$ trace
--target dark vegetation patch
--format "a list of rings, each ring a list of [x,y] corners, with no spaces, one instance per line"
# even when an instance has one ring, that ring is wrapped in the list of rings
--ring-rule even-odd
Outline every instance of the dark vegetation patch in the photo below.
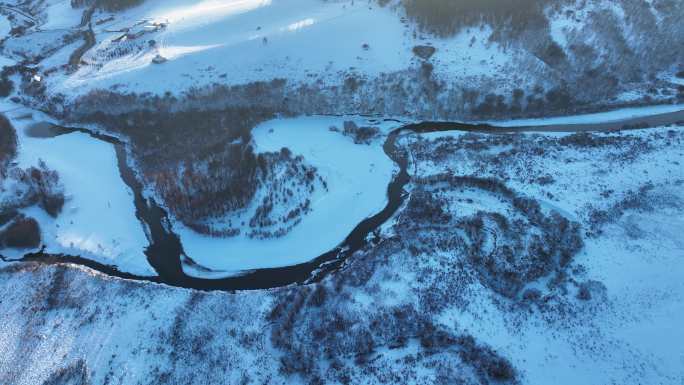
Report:
[[[429,59],[433,56],[437,49],[431,46],[423,45],[416,45],[418,46],[414,46],[412,50],[414,54],[424,60],[428,60]]]
[[[84,360],[80,359],[72,364],[61,368],[50,374],[42,385],[87,385],[91,383],[88,374],[88,369]]]
[[[52,170],[41,160],[37,166],[33,166],[27,169],[12,168],[8,174],[9,178],[13,179],[16,185],[14,189],[14,196],[6,201],[0,202],[0,212],[11,212],[17,209],[37,205],[44,209],[50,216],[56,217],[61,213],[65,200],[64,189],[61,183],[59,175],[55,170]]]
[[[591,205],[588,213],[589,234],[593,236],[600,236],[603,232],[603,227],[608,224],[617,222],[621,218],[628,212],[652,212],[658,207],[665,206],[678,203],[656,194],[655,186],[651,183],[647,183],[636,190],[630,190],[624,193],[620,199],[605,208],[599,208],[595,205]]]
[[[0,211],[0,227],[1,227],[8,223],[18,215],[17,211],[13,209],[11,209],[4,211]]]
[[[67,116],[74,121],[82,121],[99,112],[115,116],[136,109],[156,111],[245,109],[257,112],[261,109],[286,115],[328,114],[333,115],[356,114],[360,115],[413,116],[417,119],[475,119],[572,113],[586,108],[586,103],[575,97],[576,91],[570,82],[558,85],[537,86],[532,89],[522,88],[497,93],[485,92],[486,88],[479,88],[449,84],[433,73],[434,67],[428,62],[422,62],[419,66],[395,73],[382,74],[375,78],[368,78],[354,72],[344,74],[340,82],[331,84],[320,79],[310,83],[289,84],[283,79],[237,86],[215,84],[204,89],[191,90],[179,97],[171,95],[122,94],[112,90],[100,90],[92,92],[78,100],[78,108],[62,112],[59,98],[48,101],[45,108],[58,115]]]
[[[589,280],[581,283],[579,285],[577,294],[577,298],[582,301],[590,301],[595,298],[601,298],[606,296],[606,292],[607,290],[604,284],[598,281],[593,280]]]
[[[61,212],[65,202],[65,198],[62,186],[57,172],[48,168],[41,160],[38,167],[31,167],[28,171],[28,176],[30,180],[30,185],[33,187],[38,204],[52,217],[57,217]]]
[[[76,8],[94,6],[100,9],[107,11],[119,11],[136,6],[141,4],[146,0],[71,0],[71,7]]]
[[[145,181],[153,185],[164,200],[165,204],[182,220],[190,222],[213,215],[219,216],[245,207],[252,199],[256,191],[260,168],[265,159],[258,159],[251,144],[251,127],[274,116],[272,112],[256,108],[252,110],[242,109],[231,109],[222,111],[155,112],[145,110],[119,115],[94,114],[89,120],[105,125],[110,131],[123,134],[130,140],[135,158]]]
[[[9,71],[6,71],[3,67],[3,69],[0,73],[0,97],[4,98],[5,97],[9,96],[12,92],[14,88],[14,84],[13,83],[9,78]]]
[[[40,245],[41,239],[40,228],[35,219],[23,216],[24,215],[18,215],[9,225],[0,232],[0,246],[7,248],[26,249],[36,248]]]
[[[510,95],[495,93],[489,93],[481,96],[478,91],[470,91],[466,98],[472,101],[473,107],[472,112],[474,116],[483,118],[494,116],[520,116],[521,112],[527,115],[532,115],[543,114],[544,111],[552,110],[564,113],[571,113],[581,102],[574,97],[571,89],[566,85],[562,85],[546,90],[542,88],[535,88],[527,95],[523,89],[514,89]]]
[[[17,139],[15,129],[4,115],[0,115],[0,180],[2,180],[6,174],[8,165],[11,159],[13,159],[16,155]]]
[[[423,378],[427,374],[418,372],[420,367],[433,368],[442,367],[441,383],[516,383],[518,375],[510,362],[488,346],[479,343],[469,335],[457,335],[434,324],[429,313],[422,312],[410,304],[390,306],[378,305],[370,311],[359,311],[343,289],[335,283],[298,288],[280,294],[268,317],[271,324],[271,344],[282,352],[280,366],[281,374],[288,376],[297,376],[309,383],[355,383],[372,378],[377,383],[400,383]],[[402,376],[397,378],[387,366],[389,364],[402,364]],[[401,357],[396,361],[387,359],[384,355],[386,350],[393,351],[392,355]],[[411,342],[419,345],[418,352],[405,351]]]
[[[667,132],[652,132],[648,136],[582,132],[563,136],[559,139],[537,134],[514,134],[488,135],[473,133],[461,135],[457,138],[445,137],[431,141],[418,137],[409,145],[416,162],[432,161],[439,163],[458,162],[462,159],[467,159],[474,169],[480,170],[479,174],[503,179],[513,177],[522,182],[545,186],[553,183],[553,176],[548,174],[549,170],[530,168],[524,165],[534,164],[534,159],[550,156],[569,149],[579,150],[580,154],[595,150],[604,152],[608,160],[619,164],[626,165],[645,155],[652,153],[656,148],[655,143],[661,143],[667,146],[676,145],[681,142],[683,137],[678,131],[671,130]]]
[[[215,111],[196,110],[179,112],[142,110],[116,115],[97,113],[85,118],[103,125],[113,132],[125,135],[132,146],[133,153],[145,183],[154,187],[172,213],[185,224],[199,232],[215,236],[234,236],[239,234],[242,228],[249,226],[250,236],[261,238],[279,237],[290,230],[309,209],[308,196],[312,194],[317,185],[324,184],[316,169],[306,164],[302,157],[294,157],[287,148],[279,153],[255,154],[251,133],[252,128],[262,122],[276,117],[273,110],[259,107],[245,108],[237,107]],[[258,206],[253,216],[232,221],[230,217],[242,213],[253,204]],[[277,207],[290,207],[284,214],[273,210]],[[268,190],[265,196],[257,194],[262,190]]]
[[[280,237],[285,235],[301,221],[302,216],[311,211],[309,198],[317,188],[327,189],[327,183],[318,175],[315,167],[309,166],[301,156],[293,156],[289,148],[283,148],[277,153],[264,153],[258,155],[260,176],[258,181],[259,189],[249,207],[256,206],[253,212],[247,211],[219,223],[205,222],[194,222],[187,224],[197,232],[219,237],[235,236],[242,233],[244,229],[250,238],[267,239]]]
[[[442,174],[414,180],[417,187],[410,198],[405,212],[396,225],[399,233],[408,236],[424,228],[423,233],[417,238],[421,241],[406,245],[415,252],[432,254],[438,251],[465,255],[467,263],[478,273],[482,283],[505,297],[516,298],[527,284],[564,269],[584,245],[579,224],[570,221],[556,212],[546,214],[535,199],[519,195],[501,182],[492,178],[460,177],[447,174]],[[473,215],[459,216],[451,213],[446,199],[442,197],[445,193],[463,191],[464,188],[471,188],[492,194],[509,203],[512,212],[490,212],[484,207]],[[447,242],[442,233],[451,234]]]
[[[450,1],[438,0],[402,0],[401,4],[405,8],[407,17],[415,22],[424,30],[440,36],[449,36],[457,33],[464,28],[478,25],[484,22],[490,24],[495,28],[505,28],[510,33],[516,33],[546,25],[547,21],[543,12],[544,0],[454,0]]]
[[[380,132],[377,127],[365,126],[359,127],[355,122],[351,121],[345,121],[343,125],[342,134],[353,139],[355,144],[370,144],[372,140],[378,137]],[[339,132],[341,131],[336,127],[330,127],[330,131]]]
[[[45,210],[51,217],[56,217],[61,213],[65,200],[64,190],[60,180],[59,174],[54,170],[49,169],[43,161],[40,161],[38,166],[31,167],[26,170],[15,169],[15,176],[20,182],[29,187],[24,199],[24,207],[33,204],[37,204]]]

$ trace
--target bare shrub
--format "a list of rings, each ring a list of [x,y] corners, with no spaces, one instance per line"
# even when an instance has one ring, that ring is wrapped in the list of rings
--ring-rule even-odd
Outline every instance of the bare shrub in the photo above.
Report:
[[[60,213],[65,202],[65,198],[63,188],[60,181],[59,175],[56,171],[49,169],[45,163],[41,159],[38,166],[29,168],[26,172],[26,176],[38,203],[50,216],[57,217]]]
[[[40,227],[35,219],[20,215],[8,226],[0,233],[0,245],[9,248],[26,249],[35,248],[40,245],[41,239]]]
[[[8,119],[4,116],[0,114],[0,179],[6,175],[6,169],[10,160],[16,156],[16,152],[17,140],[15,131]]]

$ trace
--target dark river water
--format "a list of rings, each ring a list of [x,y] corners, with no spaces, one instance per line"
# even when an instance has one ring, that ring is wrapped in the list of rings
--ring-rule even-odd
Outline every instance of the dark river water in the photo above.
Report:
[[[19,261],[32,261],[51,264],[62,263],[79,264],[115,277],[168,284],[174,286],[203,290],[222,290],[226,291],[264,289],[315,282],[338,269],[352,254],[379,239],[375,232],[401,208],[407,195],[405,187],[410,181],[408,170],[408,154],[396,145],[398,137],[405,134],[450,131],[463,131],[496,134],[509,134],[513,132],[563,132],[606,131],[658,126],[684,122],[684,111],[608,123],[588,124],[565,124],[530,127],[499,127],[490,125],[442,122],[425,122],[407,125],[396,129],[389,134],[383,146],[384,152],[399,166],[399,172],[395,174],[387,189],[387,203],[382,211],[360,222],[338,246],[307,263],[286,267],[254,270],[239,276],[217,279],[196,278],[186,275],[182,270],[183,263],[192,263],[190,258],[185,255],[181,241],[171,228],[167,213],[154,200],[145,198],[143,194],[143,185],[129,165],[127,153],[123,143],[117,138],[83,129],[55,126],[48,123],[39,123],[26,132],[31,135],[47,137],[73,132],[83,132],[94,138],[111,144],[115,147],[119,169],[122,179],[133,191],[137,218],[148,228],[150,246],[144,251],[149,263],[157,273],[158,277],[142,277],[120,271],[114,267],[76,256],[47,254],[43,252],[27,254]]]

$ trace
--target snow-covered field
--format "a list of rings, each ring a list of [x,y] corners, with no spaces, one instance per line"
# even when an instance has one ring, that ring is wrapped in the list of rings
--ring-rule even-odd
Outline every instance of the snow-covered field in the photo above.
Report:
[[[684,179],[681,127],[673,126],[597,135],[604,138],[621,138],[627,140],[624,146],[613,144],[595,147],[545,146],[546,153],[530,156],[531,152],[511,156],[510,147],[492,147],[478,152],[489,154],[482,157],[474,153],[456,152],[436,163],[423,161],[410,168],[420,177],[449,171],[457,175],[474,175],[480,177],[505,177],[507,186],[539,200],[544,208],[556,210],[572,220],[583,222],[583,229],[591,229],[588,212],[593,208],[607,209],[645,186],[650,190],[635,203],[625,204],[625,212],[612,217],[599,236],[586,236],[584,249],[575,257],[571,274],[578,280],[593,280],[605,285],[605,300],[598,294],[598,304],[578,302],[579,308],[554,311],[541,317],[535,313],[517,315],[501,305],[486,287],[475,284],[467,306],[457,305],[439,315],[441,324],[476,335],[510,357],[528,384],[570,384],[645,383],[678,384],[684,380],[684,349],[676,342],[684,338],[676,323],[684,317],[684,286],[681,277],[684,272],[684,244],[681,236],[684,226],[681,216],[684,199],[680,189]],[[520,138],[520,143],[531,143],[541,140],[560,141],[570,133],[542,133]],[[483,203],[480,210],[497,211],[498,205],[473,196],[471,203]],[[489,157],[507,157],[501,165],[487,164]],[[545,175],[552,176],[551,183],[538,184],[534,181]],[[434,140],[448,133],[440,133],[423,136]],[[456,140],[463,140],[467,134],[453,134]],[[468,197],[456,191],[450,191],[458,197]],[[652,147],[639,146],[640,140]],[[453,212],[470,214],[462,209]]]
[[[261,124],[254,129],[253,134],[256,152],[277,152],[286,146],[295,155],[303,155],[307,163],[317,168],[319,174],[327,184],[327,191],[316,191],[311,200],[311,212],[284,237],[264,240],[250,238],[243,234],[233,238],[214,238],[198,234],[179,223],[174,224],[174,231],[179,235],[185,251],[194,261],[216,272],[210,274],[194,271],[190,265],[185,268],[187,274],[212,277],[233,275],[252,269],[287,266],[307,262],[339,245],[358,223],[382,210],[387,200],[387,188],[395,167],[393,161],[383,152],[384,134],[368,145],[354,143],[352,139],[329,129],[334,126],[341,130],[344,121],[354,121],[359,125],[373,125],[359,117],[301,117],[290,119],[278,119]],[[385,132],[398,123],[382,123],[379,128]]]
[[[157,275],[147,262],[144,251],[148,244],[143,225],[136,217],[132,191],[123,182],[119,173],[115,151],[112,145],[92,138],[86,134],[77,132],[50,138],[39,138],[28,136],[25,130],[33,124],[53,120],[39,112],[22,108],[10,103],[1,103],[0,109],[4,111],[16,129],[18,138],[18,155],[16,161],[18,167],[25,168],[36,166],[41,159],[51,169],[57,171],[64,188],[67,199],[61,214],[55,220],[37,207],[26,209],[26,214],[35,217],[41,225],[43,242],[48,253],[76,255],[119,268],[120,270],[140,275]],[[8,254],[9,250],[3,250],[3,254]]]
[[[55,73],[45,79],[50,93],[62,93],[69,98],[84,94],[90,90],[115,88],[121,91],[148,92],[161,95],[168,91],[177,94],[192,88],[216,84],[239,84],[281,78],[294,82],[320,79],[337,83],[348,74],[358,73],[366,78],[413,68],[420,62],[411,50],[415,45],[429,44],[438,49],[434,59],[437,74],[447,79],[463,79],[501,72],[516,54],[510,50],[507,54],[495,43],[488,41],[488,28],[469,30],[451,38],[439,39],[414,33],[414,28],[400,19],[394,9],[363,1],[276,0],[202,1],[178,0],[167,1],[149,0],[141,5],[117,14],[96,13],[92,21],[97,43],[83,58],[86,64],[73,74]],[[66,8],[56,4],[47,9],[49,23],[41,28],[47,30],[74,24],[83,10]],[[162,64],[154,64],[153,60],[157,54],[168,60]],[[141,33],[139,37],[122,38],[127,30],[130,35]]]

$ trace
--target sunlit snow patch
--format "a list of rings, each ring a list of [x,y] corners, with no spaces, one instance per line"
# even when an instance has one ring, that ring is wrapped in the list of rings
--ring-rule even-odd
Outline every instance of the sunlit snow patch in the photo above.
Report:
[[[312,26],[315,22],[315,20],[311,18],[306,18],[308,19],[301,20],[297,22],[291,24],[287,26],[286,30],[291,32],[294,31],[307,27]]]
[[[173,8],[155,15],[155,19],[172,24],[181,23],[194,24],[198,22],[203,23],[207,23],[230,16],[251,11],[271,4],[271,0],[236,0],[230,1],[210,0],[206,0],[193,4]]]

